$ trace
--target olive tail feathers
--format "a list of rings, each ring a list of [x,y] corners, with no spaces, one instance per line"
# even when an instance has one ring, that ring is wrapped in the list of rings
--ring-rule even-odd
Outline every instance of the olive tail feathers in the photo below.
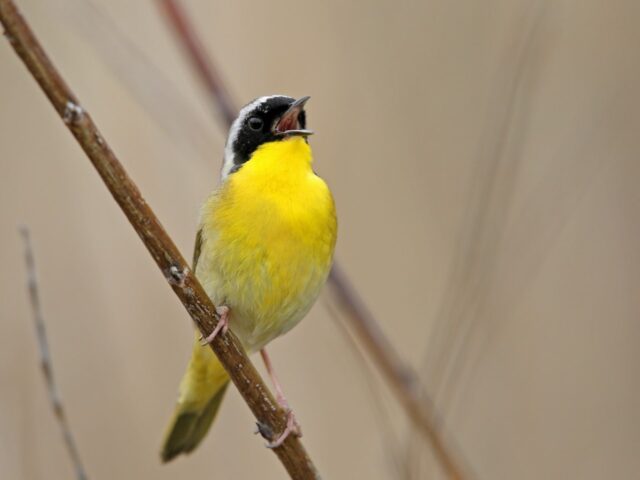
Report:
[[[162,462],[168,462],[180,454],[188,454],[196,448],[206,435],[218,411],[229,383],[229,379],[222,366],[212,352],[210,348],[201,346],[197,340],[190,363],[180,385],[180,395],[172,418],[167,429],[161,452]]]

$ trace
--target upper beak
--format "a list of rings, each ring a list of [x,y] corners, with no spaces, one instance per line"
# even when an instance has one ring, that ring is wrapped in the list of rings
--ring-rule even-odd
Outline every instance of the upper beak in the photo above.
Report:
[[[295,101],[282,116],[277,123],[274,129],[274,133],[277,135],[289,135],[308,136],[313,134],[313,131],[304,129],[298,129],[298,119],[300,114],[303,110],[305,104],[310,98],[308,95]]]

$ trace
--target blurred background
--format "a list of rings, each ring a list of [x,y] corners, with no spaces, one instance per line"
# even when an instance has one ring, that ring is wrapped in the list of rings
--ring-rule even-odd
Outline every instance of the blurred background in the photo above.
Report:
[[[640,473],[640,348],[640,188],[639,3],[635,0],[484,1],[236,2],[184,0],[184,4],[238,103],[266,94],[311,95],[308,110],[317,170],[332,186],[339,212],[338,260],[404,359],[416,369],[443,416],[449,438],[478,479],[636,478]],[[39,368],[18,224],[30,226],[57,380],[89,475],[93,478],[284,479],[284,469],[253,432],[253,416],[232,388],[214,428],[197,452],[163,467],[159,461],[160,443],[192,345],[190,320],[93,169],[5,40],[0,43],[0,323],[0,477],[10,479],[73,478]],[[155,2],[118,0],[21,0],[17,4],[186,257],[191,255],[199,206],[216,184],[226,132]],[[304,441],[325,479],[441,479],[436,463],[373,368],[356,352],[324,298],[295,330],[272,345],[271,354],[305,434]]]

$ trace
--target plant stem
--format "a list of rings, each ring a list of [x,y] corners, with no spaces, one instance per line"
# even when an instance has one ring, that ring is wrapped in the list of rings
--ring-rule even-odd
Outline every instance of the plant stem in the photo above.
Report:
[[[81,480],[87,480],[88,477],[82,463],[78,448],[68,421],[65,408],[56,383],[47,335],[42,306],[39,291],[33,249],[28,228],[25,226],[20,228],[20,233],[23,238],[25,253],[25,260],[27,275],[27,284],[30,303],[32,308],[42,372],[45,380],[51,406],[62,433],[66,449],[76,472],[76,479]]]
[[[420,382],[417,375],[397,354],[383,332],[378,322],[368,310],[344,275],[336,261],[328,280],[341,309],[348,319],[355,332],[357,337],[383,374],[406,412],[418,429],[430,442],[441,466],[451,480],[461,480],[465,478],[462,473],[461,462],[451,446],[446,445],[437,420],[439,417],[432,402],[427,394],[420,391]],[[165,12],[170,24],[189,57],[196,73],[201,79],[213,104],[223,113],[226,129],[230,126],[238,110],[233,104],[227,89],[223,86],[219,72],[211,58],[204,49],[179,0],[157,0]]]
[[[0,0],[0,20],[5,30],[5,35],[18,55],[37,82],[95,167],[102,179],[138,234],[170,285],[189,313],[205,338],[211,334],[217,322],[214,306],[177,248],[99,131],[89,115],[69,88],[45,53],[42,47],[11,0]],[[215,338],[211,346],[261,426],[260,431],[268,433],[269,441],[274,441],[286,427],[287,415],[274,399],[235,336],[229,332]],[[299,439],[291,434],[275,452],[293,479],[317,479],[318,473]]]

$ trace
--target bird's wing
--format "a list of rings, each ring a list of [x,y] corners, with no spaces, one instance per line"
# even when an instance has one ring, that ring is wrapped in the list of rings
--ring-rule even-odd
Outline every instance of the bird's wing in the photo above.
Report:
[[[202,246],[202,229],[201,227],[198,231],[196,236],[194,250],[192,264],[192,270],[195,272],[200,255]]]

